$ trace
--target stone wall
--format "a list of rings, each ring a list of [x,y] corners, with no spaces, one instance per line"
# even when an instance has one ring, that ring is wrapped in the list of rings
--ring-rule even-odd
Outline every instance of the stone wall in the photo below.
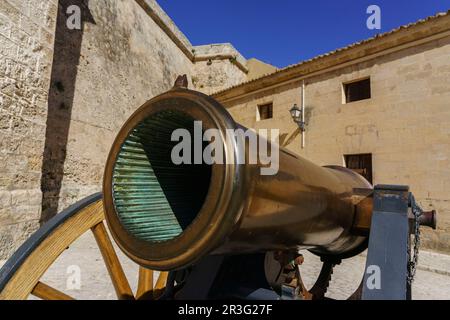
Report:
[[[70,121],[66,123],[69,129],[67,133],[66,155],[61,172],[63,176],[60,194],[60,205],[56,208],[51,207],[51,215],[82,197],[100,190],[104,164],[113,140],[117,132],[134,110],[153,97],[171,88],[178,74],[192,74],[192,63],[144,11],[135,2],[126,1],[96,0],[89,3],[89,10],[92,20],[85,25],[79,54],[80,58],[76,71],[76,77],[54,79],[55,81],[70,82],[76,78],[76,83],[73,87],[73,99],[70,114]],[[67,64],[63,58],[60,65],[66,72],[60,73],[67,77]],[[49,170],[55,172],[54,165]],[[50,132],[56,131],[51,127]]]
[[[225,87],[240,83],[245,77],[245,73],[228,60],[214,60],[218,68],[207,68],[199,67],[203,62],[194,62],[179,47],[136,2],[114,0],[91,0],[88,7],[93,20],[86,23],[82,41],[74,91],[67,143],[67,153],[62,171],[64,176],[61,188],[58,211],[84,196],[100,190],[104,164],[114,137],[127,118],[142,104],[153,97],[170,89],[178,75],[187,74],[190,81],[190,87],[208,93],[217,88],[216,84],[206,83],[201,87],[192,85],[196,78],[222,78],[221,85]],[[67,64],[62,61],[63,68],[67,69]]]
[[[194,74],[192,78],[193,89],[209,94],[229,88],[231,86],[244,82],[247,78],[248,69],[246,60],[230,43],[225,44],[216,44],[199,46],[193,47],[195,64],[194,65]]]
[[[410,186],[417,199],[425,209],[435,208],[438,212],[438,232],[425,231],[423,243],[426,247],[441,251],[450,251],[450,62],[450,37],[446,37],[392,53],[383,55],[374,59],[311,77],[306,76],[306,147],[301,150],[301,134],[288,113],[294,103],[301,104],[301,80],[269,89],[262,88],[256,93],[249,93],[225,102],[234,118],[243,125],[253,128],[279,128],[282,145],[320,165],[344,165],[344,154],[373,153],[374,184],[405,184]],[[342,102],[342,84],[357,79],[371,77],[372,98],[346,104]],[[274,119],[255,121],[257,105],[272,102]]]
[[[247,60],[247,64],[246,65],[249,71],[247,75],[247,79],[248,81],[260,78],[261,77],[272,73],[278,70],[277,68],[271,65],[259,60],[255,58],[252,58]]]
[[[1,0],[0,5],[0,249],[0,260],[5,258],[32,232],[38,228],[41,211],[41,169],[44,146],[47,110],[47,100],[50,77],[53,47],[54,29],[57,6],[57,0],[32,1],[28,0]]]
[[[235,85],[245,79],[246,69],[236,67],[233,59],[228,59],[219,53],[214,58],[214,68],[203,67],[203,54],[193,54],[196,50],[154,0],[46,0],[42,1],[20,0],[1,0],[0,5],[0,260],[6,258],[42,223],[83,197],[100,190],[104,164],[111,144],[117,132],[132,112],[149,99],[171,88],[178,74],[187,74],[189,80],[202,79],[208,79],[210,74],[221,78],[220,85],[205,82],[194,88],[209,93],[212,85],[215,89]],[[81,8],[81,30],[67,28],[67,9],[71,4]]]

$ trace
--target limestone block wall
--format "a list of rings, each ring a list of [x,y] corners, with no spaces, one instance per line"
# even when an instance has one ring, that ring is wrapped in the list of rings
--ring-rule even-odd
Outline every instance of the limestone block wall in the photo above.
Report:
[[[89,14],[93,18],[85,23],[76,70],[76,82],[73,88],[73,98],[67,135],[66,155],[61,173],[63,174],[61,190],[59,196],[58,210],[69,205],[78,199],[91,193],[100,191],[104,164],[113,140],[117,132],[134,110],[153,97],[171,88],[178,74],[192,74],[192,63],[136,2],[128,1],[94,0],[89,3]],[[63,78],[53,79],[64,83],[73,81],[75,77]],[[63,58],[60,68],[67,70],[67,65]],[[50,202],[49,206],[54,213],[55,205]],[[60,75],[68,75],[66,71]],[[49,170],[55,171],[54,167]]]
[[[228,59],[214,60],[214,68],[203,68],[204,58],[208,52],[192,46],[161,9],[155,1],[92,0],[86,5],[85,16],[90,17],[85,22],[79,52],[79,59],[76,69],[76,82],[73,88],[73,98],[68,125],[66,152],[64,163],[59,170],[63,178],[59,194],[49,194],[47,206],[49,217],[82,197],[100,190],[104,164],[113,140],[117,132],[134,110],[153,97],[170,89],[178,75],[187,74],[190,88],[209,93],[219,87],[214,83],[205,83],[200,87],[194,79],[207,78],[221,79],[220,86],[227,87],[240,83],[245,79],[246,73]],[[162,29],[153,16],[164,18],[166,24]],[[67,63],[63,58],[61,63],[62,73],[67,75]],[[54,81],[72,81],[73,79],[59,78]],[[56,170],[52,165],[49,170],[53,176]],[[53,134],[56,129],[47,127],[47,131]],[[241,63],[245,63],[245,59],[241,57]],[[52,178],[48,183],[53,184]],[[186,53],[191,52],[192,56]]]
[[[231,63],[227,60],[200,61],[195,63],[194,73],[191,78],[192,88],[195,90],[208,94],[222,90],[227,88],[234,84],[238,84],[246,80],[246,74],[241,71],[234,63]]]
[[[271,65],[259,60],[255,58],[252,58],[247,60],[247,64],[246,65],[249,71],[247,75],[247,80],[251,80],[259,78],[265,75],[270,74],[278,70],[277,69],[277,68]]]
[[[247,61],[230,43],[216,44],[197,46],[193,47],[194,57],[194,74],[192,77],[192,84],[195,90],[210,94],[228,88],[232,86],[246,81],[248,72]]]
[[[230,87],[245,79],[245,68],[239,68],[216,49],[213,56],[214,68],[201,68],[208,51],[200,49],[196,56],[193,46],[154,0],[40,0],[1,0],[0,5],[0,260],[8,258],[26,238],[44,222],[71,204],[92,193],[100,191],[104,164],[111,144],[117,132],[131,113],[149,99],[171,88],[178,75],[187,73],[191,88],[210,93],[215,88]],[[67,22],[73,11],[66,11],[70,5],[79,6],[81,15],[81,29],[68,29]],[[203,86],[194,87],[192,83],[196,76],[209,79],[209,75],[222,79],[218,83],[205,82]],[[245,59],[236,52],[240,62],[245,64]]]
[[[450,103],[450,37],[446,37],[368,61],[306,79],[306,116],[307,128],[305,149],[301,149],[301,136],[288,111],[294,103],[301,104],[301,80],[285,85],[251,94],[226,102],[230,112],[243,125],[254,128],[279,128],[282,145],[320,165],[344,165],[344,154],[373,153],[373,176],[375,184],[405,184],[410,186],[417,199],[425,209],[434,208],[439,212],[438,232],[424,231],[424,246],[441,251],[450,251]],[[372,99],[342,104],[342,83],[362,78],[371,77]],[[273,119],[256,122],[256,105],[273,102]]]
[[[1,0],[0,5],[0,249],[0,260],[5,258],[32,232],[38,228],[41,211],[41,189],[40,184],[47,111],[47,100],[51,69],[55,21],[57,6],[57,0],[32,1],[28,0]]]

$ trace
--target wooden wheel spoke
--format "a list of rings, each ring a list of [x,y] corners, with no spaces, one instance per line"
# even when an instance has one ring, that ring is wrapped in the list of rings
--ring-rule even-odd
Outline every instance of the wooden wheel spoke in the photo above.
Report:
[[[145,268],[141,266],[139,269],[138,288],[136,294],[136,299],[141,300],[148,300],[153,298],[153,271],[149,269]]]
[[[117,295],[119,299],[135,299],[128,281],[109,237],[103,222],[98,224],[91,229],[94,235],[103,258]]]
[[[168,276],[168,272],[160,272],[158,279],[155,286],[155,290],[160,290],[165,288]]]
[[[68,295],[67,295],[60,291],[41,282],[38,282],[37,284],[32,291],[31,294],[41,299],[46,300],[75,300],[75,299]]]
[[[26,241],[19,249],[20,254],[13,255],[7,263],[11,263],[11,270],[6,284],[0,292],[0,300],[25,300],[35,290],[39,294],[39,290],[43,288],[41,285],[36,285],[45,273],[62,253],[83,234],[91,228],[104,220],[103,205],[99,193],[82,200],[60,213],[48,222],[44,234],[37,232]]]

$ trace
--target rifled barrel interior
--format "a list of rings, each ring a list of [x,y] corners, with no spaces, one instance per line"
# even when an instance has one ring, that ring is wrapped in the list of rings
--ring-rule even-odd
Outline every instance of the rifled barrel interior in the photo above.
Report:
[[[276,155],[279,169],[274,175],[262,175],[262,163],[238,163],[240,159],[249,159],[249,148],[239,148],[240,139],[227,139],[228,131],[249,130],[235,122],[224,106],[212,98],[201,93],[183,88],[174,88],[145,103],[128,120],[117,135],[106,164],[103,185],[105,216],[112,235],[122,250],[132,259],[144,267],[160,271],[179,270],[193,265],[208,254],[221,255],[300,249],[311,249],[315,254],[339,256],[356,254],[367,247],[366,236],[353,233],[355,211],[354,190],[367,189],[369,193],[372,187],[364,178],[352,171],[344,168],[323,168],[281,147]],[[203,142],[203,150],[197,150],[198,132],[208,133],[210,129],[218,130],[218,141],[222,143],[223,163],[213,163],[191,164],[193,155],[199,156],[210,150],[210,142]],[[190,146],[182,151],[191,151],[190,162],[178,166],[172,157],[173,148],[182,141],[171,141],[172,133],[178,129],[184,129],[191,141]],[[202,121],[201,131],[194,121]],[[369,215],[370,207],[361,211]]]
[[[131,234],[139,239],[150,242],[162,242],[172,240],[178,236],[193,222],[201,208],[207,195],[211,179],[211,166],[206,164],[187,164],[175,165],[171,158],[172,148],[180,142],[171,140],[172,132],[177,129],[187,129],[193,138],[194,119],[185,113],[175,110],[168,110],[152,114],[137,125],[128,136],[122,145],[113,170],[113,201],[118,216],[125,229]]]

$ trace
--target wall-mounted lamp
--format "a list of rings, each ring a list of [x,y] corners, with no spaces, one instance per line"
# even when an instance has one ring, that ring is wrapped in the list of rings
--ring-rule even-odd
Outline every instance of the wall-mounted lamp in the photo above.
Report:
[[[305,81],[303,81],[302,84],[302,92],[301,96],[302,100],[302,106],[298,108],[297,104],[293,104],[295,105],[290,109],[290,114],[293,120],[298,126],[302,134],[301,135],[301,149],[305,148],[306,141],[305,136],[306,136],[305,107],[306,103],[305,94]]]
[[[298,107],[297,104],[293,104],[295,105],[290,109],[290,113],[293,120],[299,127],[302,132],[306,131],[305,130],[305,126],[306,124],[304,120],[304,108],[302,107]]]

